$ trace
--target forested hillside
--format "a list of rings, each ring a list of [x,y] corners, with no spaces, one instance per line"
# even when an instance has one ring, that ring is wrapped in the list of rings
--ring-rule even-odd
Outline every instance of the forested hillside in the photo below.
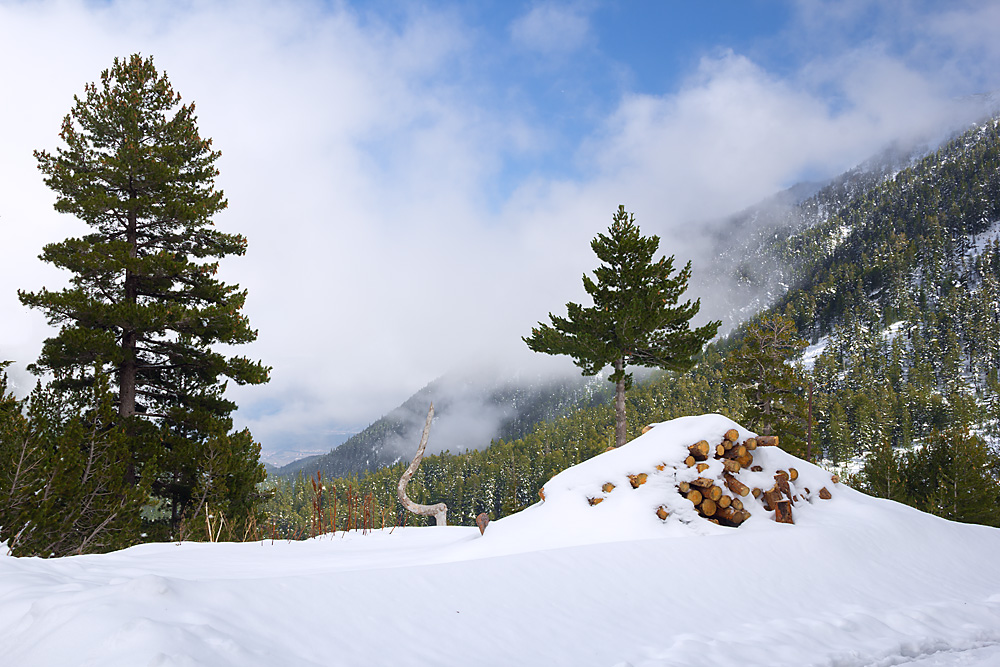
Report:
[[[773,313],[789,316],[810,345],[800,366],[798,391],[803,398],[812,385],[811,409],[803,407],[800,420],[812,427],[812,457],[833,466],[851,462],[860,467],[852,482],[870,493],[897,499],[949,518],[995,524],[1000,466],[994,447],[1000,415],[1000,194],[1000,123],[995,119],[975,127],[919,160],[908,154],[849,173],[796,204],[760,208],[752,216],[771,211],[782,217],[743,223],[769,232],[746,236],[734,280],[753,287]],[[535,501],[540,486],[554,473],[607,448],[613,431],[613,415],[608,401],[542,423],[524,436],[498,439],[487,450],[427,457],[411,485],[411,496],[419,502],[447,502],[451,521],[468,524],[481,511],[498,518]],[[724,359],[737,347],[746,328],[739,328],[708,350],[697,367],[686,374],[656,373],[640,384],[629,398],[629,437],[635,437],[643,425],[687,414],[720,412],[740,421],[748,406],[735,379],[724,376]],[[370,493],[369,509],[381,522],[403,520],[395,501],[395,487],[406,461],[357,478],[334,480],[318,506],[312,485],[302,479],[278,481],[272,505],[275,529],[285,534],[315,530],[321,509],[328,524],[336,501],[339,528],[352,512],[346,491],[362,501]],[[775,267],[768,293],[761,289],[762,264]]]
[[[487,447],[495,439],[510,440],[527,434],[540,422],[547,422],[579,408],[603,404],[612,394],[612,387],[598,379],[577,376],[548,378],[537,375],[489,378],[483,372],[463,376],[449,375],[432,382],[409,398],[404,403],[325,455],[311,457],[291,463],[277,470],[275,475],[280,477],[311,476],[319,471],[328,478],[364,474],[403,460],[409,461],[418,442],[428,406],[432,402],[436,405],[437,419],[431,451],[479,449]]]

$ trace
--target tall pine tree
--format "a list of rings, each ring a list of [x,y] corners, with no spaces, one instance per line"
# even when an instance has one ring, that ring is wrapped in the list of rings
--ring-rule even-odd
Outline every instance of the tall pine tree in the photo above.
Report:
[[[677,303],[686,290],[691,272],[690,262],[676,275],[673,268],[674,257],[653,259],[659,245],[659,236],[643,237],[631,214],[620,205],[607,234],[599,234],[590,245],[602,263],[594,272],[595,280],[584,274],[583,284],[595,304],[588,308],[575,303],[566,303],[568,317],[564,318],[549,314],[551,325],[540,323],[524,341],[535,352],[570,355],[586,375],[594,375],[610,365],[615,369],[608,379],[616,385],[615,410],[615,446],[620,447],[626,443],[625,393],[632,385],[632,376],[625,368],[635,365],[685,371],[694,364],[694,358],[715,335],[722,322],[715,321],[695,329],[690,329],[690,321],[700,309],[700,300]]]
[[[235,404],[223,396],[223,377],[244,385],[267,382],[269,369],[244,357],[222,355],[211,345],[250,343],[257,335],[241,312],[247,293],[215,279],[219,258],[245,253],[246,241],[241,235],[223,233],[213,228],[212,217],[228,205],[222,192],[214,188],[219,153],[197,130],[194,104],[181,105],[165,73],[158,73],[151,58],[133,55],[101,73],[101,82],[88,84],[63,121],[60,136],[65,145],[55,152],[37,151],[38,168],[57,197],[55,210],[76,216],[92,228],[90,234],[45,246],[41,259],[71,272],[70,286],[59,291],[20,292],[23,304],[43,310],[60,332],[46,341],[34,372],[54,372],[59,388],[82,388],[94,382],[94,367],[112,376],[118,417],[133,441],[131,478],[138,480],[142,467],[153,464],[159,471],[152,490],[164,504],[172,536],[198,506],[197,497],[208,475],[222,485],[233,469],[250,475],[237,486],[263,479],[263,470],[257,461],[258,445],[247,446],[248,433],[229,435]],[[205,454],[207,445],[227,452],[232,470],[210,468]]]

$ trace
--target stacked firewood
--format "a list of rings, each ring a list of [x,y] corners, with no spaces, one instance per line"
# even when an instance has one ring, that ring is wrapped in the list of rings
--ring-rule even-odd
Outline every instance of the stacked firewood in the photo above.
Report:
[[[678,482],[678,491],[694,504],[701,516],[719,525],[738,526],[751,516],[743,506],[742,498],[752,495],[761,502],[765,510],[774,512],[774,521],[781,523],[794,523],[792,508],[795,503],[811,495],[810,489],[804,488],[799,495],[790,483],[798,480],[798,472],[793,466],[786,470],[778,469],[773,472],[774,484],[767,491],[758,487],[750,488],[737,478],[741,470],[747,469],[756,473],[765,472],[762,466],[753,464],[753,451],[759,447],[778,446],[779,438],[775,435],[751,437],[739,444],[739,432],[730,428],[719,445],[712,447],[705,439],[688,447],[689,455],[684,463],[689,467],[697,467],[698,472],[705,472],[710,466],[705,462],[712,457],[723,462],[722,484],[732,495],[726,494],[720,487],[718,479],[699,477],[692,482]],[[824,487],[817,492],[820,499],[830,499],[833,495]],[[840,479],[834,474],[832,482],[837,483]]]
[[[753,473],[765,473],[763,466],[754,463],[754,452],[761,447],[777,447],[779,438],[775,435],[750,437],[739,443],[739,431],[730,428],[718,444],[712,445],[705,439],[687,447],[688,454],[681,467],[662,463],[656,466],[656,472],[674,472],[677,492],[693,504],[700,516],[718,525],[738,527],[752,516],[744,502],[759,501],[765,510],[774,513],[774,520],[781,523],[793,523],[792,508],[799,501],[812,498],[814,492],[794,483],[798,478],[798,472],[794,467],[765,471],[775,481],[770,488],[750,487],[739,478],[741,471],[747,470]],[[601,488],[602,494],[588,499],[591,505],[599,505],[616,486],[608,481]],[[646,472],[628,475],[630,486],[635,489],[646,483],[649,476]],[[665,521],[671,515],[667,505],[660,505],[656,510],[657,517]],[[820,499],[831,499],[831,492],[824,486],[817,494]],[[692,479],[685,469],[695,469],[697,476]],[[755,474],[750,479],[760,482],[761,475]],[[835,485],[839,480],[835,474],[831,480]]]
[[[741,444],[737,442],[740,434],[734,429],[730,429],[721,442],[713,447],[707,440],[702,440],[688,447],[689,456],[685,460],[686,466],[696,468],[699,473],[705,473],[712,467],[706,462],[711,458],[723,461],[723,472],[721,477],[700,476],[690,482],[682,481],[678,483],[678,491],[696,507],[701,516],[719,525],[738,526],[752,516],[744,507],[743,500],[752,491],[735,476],[740,470],[751,467],[753,463],[753,452],[760,443],[754,438],[749,438]]]

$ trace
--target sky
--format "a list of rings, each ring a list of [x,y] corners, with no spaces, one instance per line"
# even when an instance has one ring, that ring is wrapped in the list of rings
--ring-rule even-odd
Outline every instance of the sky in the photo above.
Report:
[[[150,54],[185,100],[196,102],[199,129],[222,153],[218,182],[230,204],[215,220],[218,228],[248,237],[247,256],[224,260],[219,276],[250,291],[245,310],[259,339],[234,351],[273,366],[270,384],[231,388],[238,426],[249,426],[265,451],[322,449],[367,425],[442,374],[484,366],[572,370],[570,360],[538,358],[520,341],[538,321],[585,297],[580,277],[597,266],[589,241],[607,227],[619,203],[634,213],[643,233],[661,236],[660,252],[694,262],[693,273],[712,270],[703,236],[710,224],[797,182],[832,177],[891,143],[930,140],[968,120],[969,97],[1000,89],[1000,2],[761,1],[700,3],[599,1],[562,2],[226,1],[155,2],[56,0],[32,2],[0,0],[0,301],[0,358],[14,360],[10,375],[21,395],[36,381],[25,370],[50,332],[42,313],[21,307],[15,292],[64,285],[67,276],[36,259],[44,244],[87,233],[83,223],[53,211],[54,194],[43,185],[31,151],[59,147],[58,127],[74,98],[118,57]]]

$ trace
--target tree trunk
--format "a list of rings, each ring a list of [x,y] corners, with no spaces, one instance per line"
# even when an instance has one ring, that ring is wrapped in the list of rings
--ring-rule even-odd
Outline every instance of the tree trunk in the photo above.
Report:
[[[418,468],[423,457],[429,434],[434,412],[433,403],[429,409],[421,439],[415,456],[409,467],[403,474],[398,484],[398,497],[402,505],[408,510],[416,514],[424,516],[434,516],[437,526],[447,526],[447,506],[444,502],[433,505],[424,505],[416,503],[408,497],[406,489],[411,478]]]
[[[123,418],[128,418],[135,414],[136,386],[136,355],[137,335],[133,329],[122,327],[122,359],[119,371],[119,415]],[[138,278],[131,269],[126,269],[124,283],[124,302],[131,305],[136,304],[138,295]],[[129,246],[129,254],[132,259],[137,258],[137,223],[135,211],[129,211],[128,216],[126,235]],[[136,198],[133,192],[129,199]]]
[[[615,446],[620,447],[624,445],[626,441],[626,418],[625,395],[625,380],[623,376],[616,384],[615,410],[616,420],[615,431],[616,441]],[[620,358],[615,361],[615,368],[616,372],[621,372],[624,368],[624,358]]]

